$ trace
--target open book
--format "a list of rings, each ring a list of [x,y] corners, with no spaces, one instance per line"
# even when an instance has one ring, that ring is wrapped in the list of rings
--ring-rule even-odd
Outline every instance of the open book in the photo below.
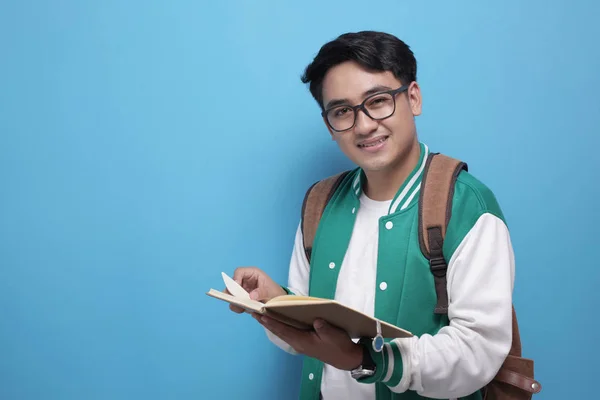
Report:
[[[373,318],[333,300],[313,297],[290,295],[278,296],[265,303],[252,300],[247,292],[231,278],[222,273],[225,284],[231,295],[211,288],[206,294],[210,296],[238,306],[251,313],[256,313],[270,317],[288,325],[301,329],[312,329],[313,322],[318,318],[323,319],[333,325],[345,330],[351,338],[369,337],[373,339],[377,334],[377,322],[379,321],[381,328],[381,333],[384,338],[397,338],[413,336],[410,332],[380,320]]]

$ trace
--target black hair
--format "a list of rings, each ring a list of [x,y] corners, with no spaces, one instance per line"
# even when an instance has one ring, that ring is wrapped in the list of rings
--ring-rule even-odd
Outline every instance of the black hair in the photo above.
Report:
[[[312,62],[307,66],[301,79],[303,83],[310,83],[310,92],[322,109],[323,107],[322,84],[325,76],[329,69],[346,61],[354,61],[366,69],[374,71],[391,71],[398,80],[404,85],[416,81],[417,69],[416,60],[413,53],[408,45],[396,37],[387,33],[371,31],[363,31],[354,33],[346,33],[322,46],[319,52]]]

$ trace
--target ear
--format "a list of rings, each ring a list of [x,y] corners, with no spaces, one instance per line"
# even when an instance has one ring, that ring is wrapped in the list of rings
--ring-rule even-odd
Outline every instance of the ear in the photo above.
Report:
[[[419,116],[422,111],[422,97],[420,88],[417,82],[412,82],[407,90],[407,94],[408,98],[411,108],[411,110],[414,116]]]

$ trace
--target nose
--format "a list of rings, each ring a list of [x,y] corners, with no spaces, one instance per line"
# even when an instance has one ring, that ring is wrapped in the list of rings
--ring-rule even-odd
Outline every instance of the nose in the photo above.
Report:
[[[377,130],[379,123],[371,118],[362,110],[357,110],[356,121],[354,129],[355,133],[359,135],[368,135],[372,133]]]

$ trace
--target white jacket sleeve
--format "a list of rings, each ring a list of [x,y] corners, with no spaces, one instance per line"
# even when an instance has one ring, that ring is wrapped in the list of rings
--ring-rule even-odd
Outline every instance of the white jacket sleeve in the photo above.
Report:
[[[435,335],[396,339],[387,344],[383,352],[374,354],[377,364],[383,368],[376,379],[384,383],[394,392],[402,393],[410,389],[425,397],[450,399],[463,397],[475,392],[491,381],[501,366],[510,349],[512,340],[512,294],[514,282],[514,256],[508,229],[502,220],[491,214],[483,214],[457,248],[449,262],[447,274],[447,285],[449,301],[449,326],[444,327]]]
[[[298,224],[291,258],[289,267],[288,284],[287,288],[296,295],[304,296],[308,295],[310,266],[304,251],[303,238],[301,227],[301,224]],[[271,341],[280,348],[285,351],[292,354],[297,354],[291,346],[290,346],[281,339],[266,329],[264,330]]]

